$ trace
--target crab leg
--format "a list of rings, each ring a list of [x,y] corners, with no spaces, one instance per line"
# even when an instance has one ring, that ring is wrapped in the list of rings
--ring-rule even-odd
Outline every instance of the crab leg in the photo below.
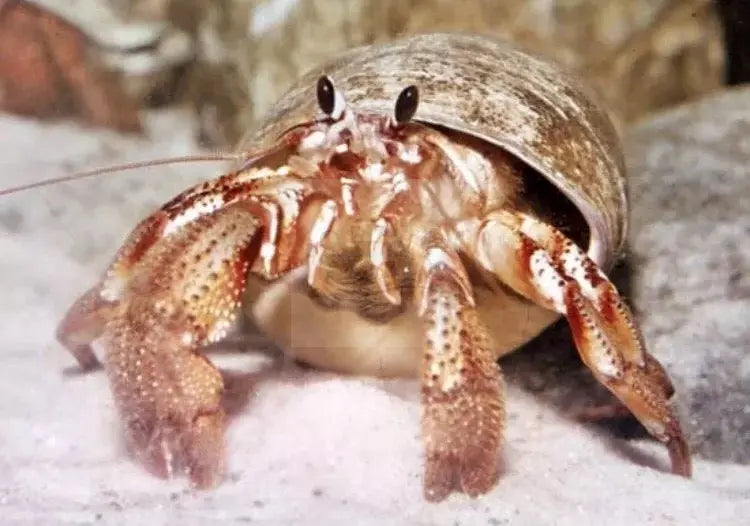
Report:
[[[287,229],[299,215],[299,204],[307,195],[304,185],[293,180],[284,185],[288,170],[282,168],[275,171],[267,168],[244,168],[212,181],[201,183],[185,191],[138,224],[129,235],[100,281],[75,301],[58,326],[56,334],[57,338],[74,356],[85,371],[99,364],[89,344],[102,334],[106,321],[114,315],[120,303],[122,293],[126,285],[132,278],[135,267],[154,245],[195,221],[244,199],[252,199],[245,205],[254,204],[260,214],[266,216],[266,223],[276,225],[279,206],[274,198],[273,190],[283,186],[287,201],[293,201],[294,214],[287,213],[285,217]],[[269,262],[274,253],[263,258],[264,270],[269,271]],[[285,261],[281,266],[286,267]]]
[[[126,424],[128,437],[135,454],[154,472],[168,476],[174,463],[185,467],[194,485],[201,487],[214,485],[223,471],[224,457],[223,435],[224,415],[220,402],[223,385],[218,370],[198,352],[202,346],[222,339],[236,314],[250,268],[262,275],[271,278],[305,263],[307,246],[298,242],[299,215],[307,208],[309,194],[293,178],[285,179],[286,170],[280,170],[272,185],[285,191],[275,193],[259,184],[262,173],[250,173],[245,181],[217,188],[215,193],[199,192],[187,196],[184,207],[172,202],[139,224],[100,282],[73,305],[58,329],[58,338],[86,366],[94,359],[89,343],[100,336],[106,351],[106,368],[119,412]],[[272,243],[274,250],[262,249]]]
[[[129,279],[133,267],[148,249],[161,237],[168,222],[168,215],[163,211],[159,211],[142,221],[131,233],[116,255],[113,261],[100,282],[86,292],[75,301],[57,327],[56,334],[58,341],[72,353],[83,370],[88,370],[98,366],[98,361],[91,347],[91,343],[103,333],[107,321],[116,314],[119,304],[118,299],[122,291],[123,284]]]
[[[645,350],[642,338],[630,313],[616,289],[594,262],[569,239],[552,227],[524,214],[507,211],[496,211],[486,218],[478,234],[476,247],[480,263],[513,289],[531,300],[566,316],[582,360],[592,371],[596,378],[619,398],[654,437],[667,445],[674,474],[691,475],[690,455],[679,423],[668,402],[674,390],[665,371],[658,361]]]
[[[323,254],[323,243],[330,231],[338,215],[338,206],[334,200],[328,200],[323,203],[317,216],[310,230],[310,247],[308,259],[308,283],[313,289],[321,289],[325,280],[321,274],[320,265]]]
[[[402,300],[400,291],[393,276],[387,266],[388,254],[386,246],[385,239],[387,232],[391,227],[387,220],[383,218],[379,218],[375,223],[371,236],[370,243],[370,260],[373,266],[375,280],[384,297],[393,305],[400,305]]]
[[[426,327],[426,335],[421,377],[423,409],[422,430],[426,451],[426,466],[424,485],[425,499],[439,502],[455,489],[474,496],[487,492],[497,481],[502,429],[505,417],[500,370],[492,355],[485,330],[478,318],[468,278],[456,253],[439,236],[429,236],[415,243],[414,251],[417,274],[415,300]]]
[[[256,233],[260,223],[256,214],[238,204],[197,220],[154,246],[134,269],[134,276],[125,287],[121,312],[108,322],[103,341],[107,350],[106,367],[118,409],[126,423],[129,441],[137,456],[151,469],[161,475],[170,475],[173,458],[185,467],[192,482],[200,488],[214,485],[223,471],[224,457],[223,433],[224,415],[220,402],[223,385],[220,374],[210,362],[197,352],[200,347],[223,337],[236,312],[249,267],[259,252]]]

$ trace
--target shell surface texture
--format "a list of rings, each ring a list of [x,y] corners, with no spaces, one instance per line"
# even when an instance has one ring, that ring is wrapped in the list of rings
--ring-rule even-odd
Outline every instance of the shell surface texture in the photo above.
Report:
[[[556,67],[495,40],[470,35],[430,34],[352,51],[304,76],[277,104],[263,124],[243,145],[242,163],[220,177],[185,190],[136,225],[98,282],[75,302],[59,325],[57,337],[85,369],[98,364],[91,346],[95,340],[105,351],[104,364],[129,445],[137,458],[151,471],[167,477],[179,465],[197,488],[219,484],[225,472],[225,414],[221,402],[223,379],[201,350],[226,336],[239,312],[248,313],[260,329],[294,359],[325,369],[360,375],[417,377],[421,387],[425,499],[438,502],[455,490],[475,497],[492,490],[498,479],[506,407],[498,358],[529,340],[560,316],[566,317],[583,363],[669,451],[673,472],[688,477],[692,466],[681,428],[669,403],[674,391],[665,370],[647,350],[629,309],[605,274],[621,248],[627,225],[623,162],[617,138],[606,115],[577,81]]]

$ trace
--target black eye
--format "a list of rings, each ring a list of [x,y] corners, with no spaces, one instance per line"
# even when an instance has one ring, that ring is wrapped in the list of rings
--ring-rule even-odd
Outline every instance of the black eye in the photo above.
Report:
[[[335,105],[335,89],[332,80],[327,76],[321,76],[317,83],[317,98],[320,109],[329,116],[333,113]]]
[[[397,124],[404,124],[411,120],[417,110],[419,99],[418,90],[415,85],[411,85],[401,91],[396,101],[394,115]]]

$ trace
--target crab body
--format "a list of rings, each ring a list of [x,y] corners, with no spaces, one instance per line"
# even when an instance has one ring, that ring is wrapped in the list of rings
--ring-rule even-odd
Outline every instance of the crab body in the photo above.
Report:
[[[415,277],[420,270],[414,266],[411,244],[427,233],[437,232],[456,254],[465,253],[472,271],[466,277],[471,283],[478,314],[491,333],[492,351],[496,357],[517,347],[534,336],[558,315],[527,301],[523,301],[471,261],[473,244],[487,212],[507,206],[518,209],[521,183],[517,163],[509,156],[478,141],[469,141],[464,137],[449,138],[421,126],[401,131],[407,139],[428,137],[441,145],[429,155],[451,155],[460,160],[459,169],[452,171],[437,170],[433,161],[422,159],[419,148],[406,149],[414,159],[382,172],[379,162],[360,169],[365,178],[355,178],[352,189],[340,188],[342,202],[351,199],[350,207],[343,205],[327,236],[316,271],[318,286],[310,288],[307,269],[292,273],[270,284],[264,279],[251,280],[245,294],[245,305],[252,319],[289,354],[311,365],[348,373],[382,376],[414,376],[419,372],[424,338],[418,307],[414,302]],[[502,313],[503,323],[497,323],[498,313]],[[333,331],[334,326],[347,329]]]
[[[675,472],[688,476],[691,464],[681,429],[667,402],[674,392],[665,371],[646,350],[632,316],[604,272],[623,242],[626,207],[621,156],[609,121],[574,81],[548,64],[490,39],[459,35],[425,35],[392,44],[356,50],[306,77],[283,98],[254,138],[248,140],[246,161],[228,174],[184,191],[138,225],[100,281],[75,303],[61,324],[57,335],[85,367],[96,362],[89,343],[100,337],[107,352],[106,368],[133,450],[155,471],[166,474],[177,457],[198,486],[211,486],[219,480],[224,462],[220,374],[200,352],[202,346],[222,339],[243,302],[261,329],[292,355],[315,366],[359,374],[419,376],[424,411],[422,429],[426,452],[425,497],[438,501],[455,489],[477,496],[495,485],[505,412],[497,358],[535,335],[559,315],[567,317],[583,361],[659,440],[666,442]]]

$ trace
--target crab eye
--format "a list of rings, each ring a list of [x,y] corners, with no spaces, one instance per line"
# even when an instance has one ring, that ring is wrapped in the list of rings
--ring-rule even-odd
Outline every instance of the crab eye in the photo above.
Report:
[[[323,76],[319,78],[317,85],[317,98],[320,109],[326,114],[335,120],[339,119],[343,116],[346,106],[346,102],[341,91],[336,89],[333,82],[329,76]]]
[[[394,117],[397,124],[401,125],[405,124],[411,120],[416,112],[419,100],[418,90],[415,85],[410,85],[401,91],[396,101],[394,113]]]
[[[321,110],[328,115],[331,115],[334,109],[335,103],[335,89],[332,80],[327,76],[321,76],[317,83],[317,98],[318,104]]]

